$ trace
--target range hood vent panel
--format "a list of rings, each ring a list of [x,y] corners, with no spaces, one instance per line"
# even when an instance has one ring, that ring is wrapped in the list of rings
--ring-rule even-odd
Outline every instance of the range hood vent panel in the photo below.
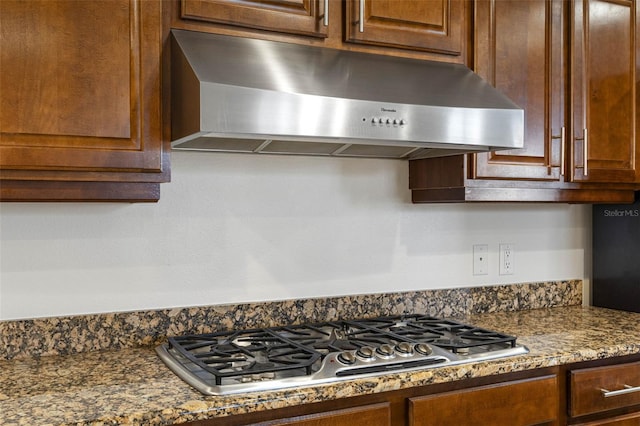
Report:
[[[419,158],[496,150],[522,148],[525,117],[521,109],[463,65],[425,61],[194,32],[172,30],[172,145],[174,149],[290,154],[393,158]]]

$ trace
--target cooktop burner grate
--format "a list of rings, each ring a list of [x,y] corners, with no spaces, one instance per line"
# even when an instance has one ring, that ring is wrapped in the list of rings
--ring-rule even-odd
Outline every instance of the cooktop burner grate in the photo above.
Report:
[[[358,320],[322,322],[318,323],[180,336],[169,338],[168,343],[157,348],[161,358],[184,379],[205,393],[214,394],[237,391],[244,388],[261,389],[290,386],[305,380],[314,383],[350,376],[372,374],[489,359],[526,353],[526,348],[516,344],[516,337],[457,322],[424,315],[402,315]],[[273,387],[258,384],[270,382]]]
[[[188,360],[203,370],[209,372],[215,376],[217,385],[221,384],[223,378],[244,375],[249,375],[254,379],[261,374],[263,379],[271,378],[270,373],[286,370],[297,369],[303,370],[305,374],[312,374],[312,365],[321,359],[321,354],[270,329],[257,329],[235,332],[224,332],[196,335],[188,335],[168,338],[168,345],[177,351]]]

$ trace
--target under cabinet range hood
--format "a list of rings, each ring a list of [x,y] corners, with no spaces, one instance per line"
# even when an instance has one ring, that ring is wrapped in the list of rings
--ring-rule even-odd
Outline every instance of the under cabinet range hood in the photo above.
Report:
[[[464,65],[427,61],[180,30],[172,30],[171,96],[172,110],[172,148],[182,150],[412,159],[519,148],[523,147],[524,111]]]

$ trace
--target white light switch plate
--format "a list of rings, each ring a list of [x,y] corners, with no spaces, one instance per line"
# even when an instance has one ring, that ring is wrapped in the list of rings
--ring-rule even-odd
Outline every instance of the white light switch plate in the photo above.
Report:
[[[480,244],[478,245],[473,245],[473,275],[488,275],[488,244]]]

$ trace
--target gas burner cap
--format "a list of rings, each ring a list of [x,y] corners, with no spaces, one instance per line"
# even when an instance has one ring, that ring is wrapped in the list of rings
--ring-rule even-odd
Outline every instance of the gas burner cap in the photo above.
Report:
[[[432,353],[432,349],[428,344],[424,343],[419,343],[415,345],[414,349],[419,353],[423,355],[429,355]]]
[[[407,342],[400,342],[402,343],[397,344],[395,348],[396,351],[401,355],[410,355],[412,354],[414,349],[413,348],[411,344]]]
[[[392,346],[388,344],[383,344],[377,348],[376,353],[379,355],[383,358],[389,358],[393,357],[394,353],[394,350]]]
[[[355,363],[356,361],[356,357],[354,353],[352,352],[341,352],[337,357],[338,361],[339,361],[347,365],[350,365]]]
[[[375,352],[373,348],[368,346],[364,346],[357,350],[356,355],[357,355],[366,360],[369,360],[375,358]]]

